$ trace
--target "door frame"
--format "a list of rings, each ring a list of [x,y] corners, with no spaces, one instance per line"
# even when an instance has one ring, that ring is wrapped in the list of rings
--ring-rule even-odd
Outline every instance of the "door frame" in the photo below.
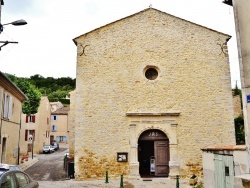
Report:
[[[165,155],[166,160],[164,163],[158,164],[154,164],[155,168],[155,171],[154,176],[158,176],[167,177],[169,176],[169,164],[170,158],[169,139],[166,134],[162,131],[158,129],[148,129],[141,133],[138,139],[138,145],[140,141],[150,141],[154,142],[154,149],[153,153],[156,155],[156,146],[155,144],[159,142],[164,142],[164,143],[166,147],[163,153],[166,152],[166,157]],[[163,167],[164,165],[167,169],[163,171],[168,173],[159,173],[160,171],[160,167]],[[140,162],[139,160],[141,156],[140,157],[139,147],[138,150],[138,156],[139,168],[140,166]],[[159,161],[156,156],[155,156],[154,155],[155,160],[155,161]],[[150,172],[149,175],[151,174]],[[150,162],[150,159],[149,160]]]

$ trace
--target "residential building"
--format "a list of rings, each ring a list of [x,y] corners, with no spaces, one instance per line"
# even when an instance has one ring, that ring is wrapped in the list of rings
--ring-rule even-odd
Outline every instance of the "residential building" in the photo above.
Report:
[[[67,144],[68,140],[68,117],[69,107],[62,107],[52,112],[51,113],[51,127],[50,142],[51,144],[55,141],[59,143]]]
[[[23,92],[9,79],[3,74],[5,73],[0,72],[0,109],[1,113],[0,130],[0,162],[3,163],[18,164],[19,148],[19,141],[21,122],[22,104],[27,98]]]
[[[49,135],[50,137],[50,117],[51,113],[50,104],[48,99],[49,98],[45,96],[41,97],[41,98],[38,110],[36,114],[22,114],[21,132],[20,141],[20,147],[21,145],[20,152],[22,154],[33,153],[35,154],[42,153],[43,149],[43,146],[46,145],[50,144]]]
[[[57,102],[50,102],[51,108],[51,112],[53,112],[60,108],[63,108],[65,106],[59,101]]]
[[[108,171],[110,176],[119,178],[122,173],[126,177],[132,178],[149,177],[175,177],[179,174],[182,178],[190,177],[194,174],[200,177],[202,176],[202,153],[201,148],[211,145],[235,145],[234,118],[227,45],[230,36],[152,8],[149,8],[101,27],[75,38],[74,41],[77,46],[77,60],[76,93],[72,100],[75,108],[69,113],[75,117],[75,141],[74,145],[75,175],[76,179],[103,178],[103,172]],[[70,126],[74,125],[71,121]]]

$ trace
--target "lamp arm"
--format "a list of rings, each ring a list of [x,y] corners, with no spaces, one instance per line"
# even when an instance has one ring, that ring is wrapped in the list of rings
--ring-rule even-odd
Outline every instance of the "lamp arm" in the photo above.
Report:
[[[3,30],[3,26],[0,22],[0,35]]]

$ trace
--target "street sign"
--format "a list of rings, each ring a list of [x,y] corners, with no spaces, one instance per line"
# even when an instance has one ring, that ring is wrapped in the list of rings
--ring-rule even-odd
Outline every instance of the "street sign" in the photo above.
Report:
[[[250,103],[250,95],[247,95],[247,103]]]

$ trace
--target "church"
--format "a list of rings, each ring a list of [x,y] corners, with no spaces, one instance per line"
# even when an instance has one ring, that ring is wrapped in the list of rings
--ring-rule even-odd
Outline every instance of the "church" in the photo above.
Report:
[[[77,47],[77,62],[76,89],[75,94],[71,96],[71,101],[70,125],[74,127],[73,142],[70,152],[74,157],[76,179],[103,179],[107,170],[110,177],[118,177],[122,175],[129,178],[152,177],[174,177],[179,174],[182,178],[190,177],[194,174],[202,177],[202,148],[212,145],[235,145],[235,140],[232,92],[231,94],[230,72],[227,45],[230,36],[225,34],[174,16],[153,8],[148,8],[134,14],[95,29],[73,39]]]

